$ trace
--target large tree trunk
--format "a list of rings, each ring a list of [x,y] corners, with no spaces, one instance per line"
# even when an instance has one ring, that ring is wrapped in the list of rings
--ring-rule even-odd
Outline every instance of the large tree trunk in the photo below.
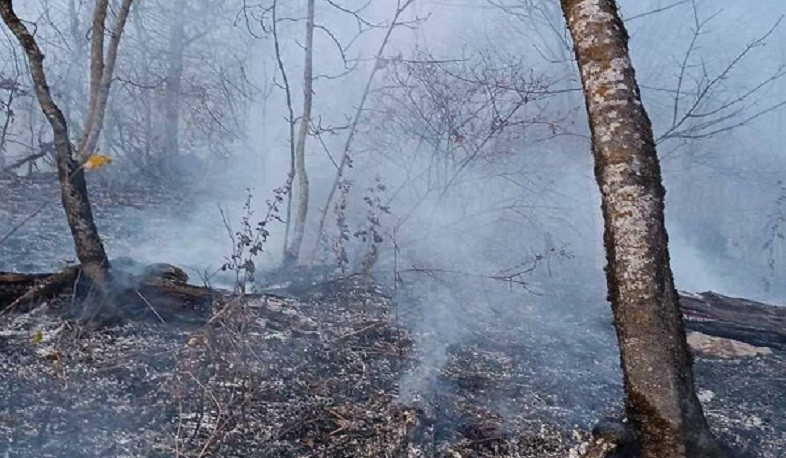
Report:
[[[179,156],[179,132],[181,104],[182,78],[184,62],[185,42],[184,17],[185,0],[175,0],[172,5],[170,20],[171,24],[168,53],[168,67],[165,79],[164,120],[163,145],[165,156]]]
[[[298,179],[298,203],[292,241],[285,255],[284,264],[289,265],[296,263],[299,257],[305,230],[309,199],[309,184],[305,162],[305,149],[310,123],[312,107],[313,93],[313,41],[315,6],[315,0],[308,0],[307,13],[306,33],[304,49],[305,54],[303,87],[304,101],[295,151],[295,166]]]
[[[584,91],[592,138],[596,178],[601,192],[607,256],[607,278],[624,375],[627,414],[637,432],[642,458],[687,458],[724,456],[709,428],[695,392],[693,369],[670,267],[664,216],[664,190],[650,122],[642,103],[627,47],[627,34],[613,0],[560,0],[572,36]]]

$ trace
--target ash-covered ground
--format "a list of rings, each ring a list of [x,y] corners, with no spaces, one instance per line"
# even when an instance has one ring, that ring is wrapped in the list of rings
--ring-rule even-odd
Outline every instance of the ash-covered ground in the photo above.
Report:
[[[302,285],[240,302],[229,300],[216,304],[214,320],[203,326],[137,322],[100,330],[86,330],[61,318],[60,310],[71,305],[66,297],[26,312],[3,314],[0,321],[0,451],[8,457],[133,456],[386,457],[444,456],[449,457],[568,457],[584,443],[594,422],[606,415],[620,415],[622,392],[613,332],[600,291],[578,300],[574,285],[543,293],[547,297],[511,295],[512,303],[485,304],[469,281],[459,290],[413,279],[393,290],[356,278]],[[786,358],[778,351],[769,356],[740,360],[696,359],[697,385],[710,422],[722,438],[753,456],[780,457],[786,448]],[[192,212],[192,198],[146,187],[115,189],[93,186],[98,222],[110,249],[118,253],[151,243],[152,228]],[[69,237],[57,200],[15,234],[0,250],[0,270],[51,271],[70,256]],[[44,197],[57,195],[53,180],[29,181],[1,180],[0,234],[36,210]]]

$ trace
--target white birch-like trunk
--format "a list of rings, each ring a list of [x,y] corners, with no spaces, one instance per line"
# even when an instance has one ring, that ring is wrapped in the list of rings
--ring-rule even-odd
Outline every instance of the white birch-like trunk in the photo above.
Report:
[[[311,117],[313,97],[313,42],[315,7],[315,0],[308,0],[307,9],[306,35],[304,45],[305,59],[304,64],[303,99],[303,111],[301,116],[295,151],[295,168],[298,181],[298,204],[295,219],[292,240],[286,253],[284,261],[285,265],[292,265],[298,261],[305,230],[305,225],[308,211],[309,197],[309,184],[305,161],[305,150]]]

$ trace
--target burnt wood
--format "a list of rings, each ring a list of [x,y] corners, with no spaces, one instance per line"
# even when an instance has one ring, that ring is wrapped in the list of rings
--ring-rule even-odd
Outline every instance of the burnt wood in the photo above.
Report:
[[[167,264],[154,264],[144,268],[138,275],[113,269],[110,291],[112,301],[115,306],[109,309],[111,316],[101,316],[102,321],[110,322],[121,321],[125,319],[158,321],[197,322],[203,321],[209,314],[213,300],[227,293],[209,288],[187,284],[188,277],[180,268]],[[77,265],[56,273],[43,273],[29,274],[6,272],[0,272],[0,314],[10,307],[15,311],[24,311],[30,306],[42,301],[72,295],[82,273]]]
[[[687,330],[698,331],[709,335],[737,340],[753,345],[769,347],[776,350],[786,350],[786,307],[770,305],[742,298],[731,297],[712,292],[696,293],[680,292],[680,305]],[[167,264],[154,264],[145,267],[138,276],[126,276],[118,292],[124,304],[123,309],[129,319],[158,319],[153,309],[165,320],[203,320],[209,312],[212,301],[227,295],[227,292],[188,284],[188,277],[180,268]],[[71,294],[79,272],[76,266],[57,273],[39,273],[31,274],[7,272],[0,272],[0,311],[32,290],[37,292],[30,297],[38,301]]]
[[[769,305],[745,299],[726,296],[711,292],[696,294],[681,292],[680,301],[686,328],[714,336],[728,338],[748,343],[752,345],[769,347],[773,349],[786,350],[786,307]]]

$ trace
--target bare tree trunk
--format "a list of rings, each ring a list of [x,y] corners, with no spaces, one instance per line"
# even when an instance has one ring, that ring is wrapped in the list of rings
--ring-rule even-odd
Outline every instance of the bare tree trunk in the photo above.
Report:
[[[87,51],[84,34],[82,30],[76,0],[68,0],[69,29],[71,42],[71,50],[64,78],[65,86],[60,102],[67,124],[71,127],[70,131],[71,135],[81,136],[82,132],[78,130],[78,121],[84,113],[84,103],[90,99],[89,95],[85,93],[82,80],[84,72],[83,65],[88,62]]]
[[[414,0],[397,0],[396,10],[374,58],[374,66],[366,82],[359,105],[356,109],[343,149],[341,159],[324,207],[323,207],[318,226],[315,244],[309,262],[313,264],[322,239],[326,218],[336,192],[342,179],[345,170],[350,161],[350,150],[369,94],[376,74],[380,67],[380,61],[389,41],[393,31],[400,23],[398,22],[401,15],[408,7],[414,3]]]
[[[305,56],[303,90],[304,97],[303,106],[295,151],[295,166],[298,179],[298,203],[292,240],[284,256],[284,265],[294,265],[298,260],[305,229],[309,199],[309,185],[305,161],[305,148],[310,124],[313,96],[313,41],[315,6],[315,0],[308,0],[307,9],[306,37],[304,47]]]
[[[83,169],[73,157],[73,150],[69,137],[67,125],[63,114],[52,98],[47,82],[43,66],[44,57],[34,38],[16,15],[11,0],[0,0],[0,14],[6,24],[19,41],[27,56],[36,95],[42,110],[53,130],[62,202],[73,238],[77,255],[89,276],[101,283],[106,279],[105,275],[108,264],[107,256],[95,225],[88,197]]]
[[[110,89],[120,41],[131,6],[132,0],[122,0],[115,22],[107,49],[103,49],[103,37],[99,40],[95,36],[99,31],[98,21],[94,16],[91,56],[90,107],[82,138],[77,148],[77,159],[83,161],[94,152],[103,126]],[[104,22],[106,15],[106,0],[96,0],[96,7],[95,16],[103,15],[100,26],[100,32],[103,36]],[[95,63],[96,58],[101,62]],[[97,71],[100,66],[100,75]],[[101,49],[95,48],[101,45]]]
[[[272,30],[274,42],[275,55],[278,68],[282,76],[283,87],[285,92],[286,102],[288,113],[289,146],[290,152],[290,169],[288,175],[286,184],[287,188],[287,207],[283,248],[283,253],[285,261],[289,247],[289,239],[291,223],[292,205],[292,191],[294,179],[296,175],[295,156],[295,122],[292,98],[291,88],[286,70],[283,61],[278,33],[277,0],[273,0],[272,7]]]
[[[591,131],[596,177],[601,192],[607,256],[607,278],[624,375],[627,414],[637,432],[642,458],[704,458],[725,456],[710,431],[694,389],[694,376],[670,266],[664,215],[664,189],[650,121],[642,104],[627,46],[627,34],[613,0],[560,0],[572,36],[582,81]]]
[[[164,154],[168,156],[176,156],[180,154],[179,145],[179,131],[181,104],[182,80],[185,46],[184,14],[185,0],[177,0],[173,2],[170,19],[171,23],[168,54],[169,65],[165,79],[164,128],[163,137]]]
[[[88,113],[93,113],[97,104],[100,90],[100,84],[101,78],[104,72],[104,49],[105,25],[108,7],[108,0],[95,0],[91,33],[90,65],[89,102]]]
[[[118,11],[109,44],[104,55],[103,35],[108,0],[96,0],[91,41],[90,108],[82,139],[75,155],[71,142],[65,117],[51,96],[43,65],[44,56],[30,32],[14,12],[12,0],[0,0],[0,16],[19,41],[27,56],[37,100],[53,131],[62,203],[74,241],[75,250],[83,271],[101,291],[109,279],[108,271],[109,265],[105,250],[94,221],[81,161],[87,158],[94,150],[101,131],[120,40],[130,8],[132,0],[123,0]]]
[[[140,78],[143,89],[141,94],[143,106],[143,119],[142,123],[143,133],[143,147],[142,156],[136,159],[141,167],[149,165],[151,161],[151,140],[153,136],[153,114],[152,103],[150,95],[150,61],[149,36],[143,24],[141,8],[144,3],[136,5],[135,12],[135,19],[134,23],[139,42],[139,47],[142,60],[142,65]]]

